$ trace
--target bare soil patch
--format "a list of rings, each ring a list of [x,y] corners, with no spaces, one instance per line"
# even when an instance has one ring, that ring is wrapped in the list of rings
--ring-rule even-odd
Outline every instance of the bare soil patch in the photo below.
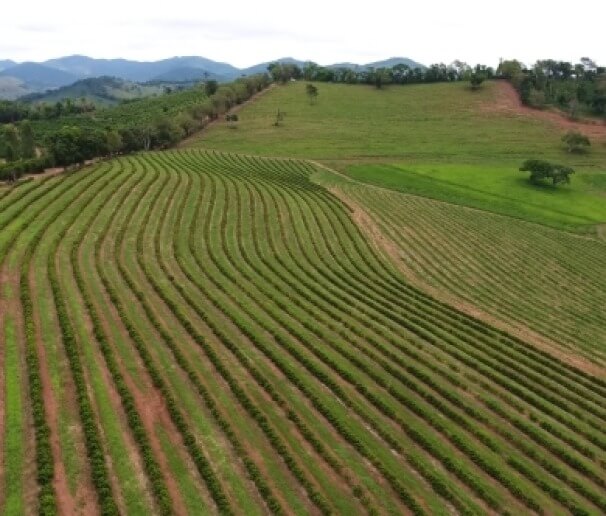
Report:
[[[502,113],[516,116],[527,117],[545,121],[550,123],[563,131],[573,130],[581,132],[594,139],[606,140],[606,122],[601,122],[598,120],[572,120],[568,118],[560,112],[552,110],[544,110],[536,109],[523,105],[515,88],[508,81],[498,81],[496,84],[497,98],[489,103],[482,104],[482,111],[486,113]]]

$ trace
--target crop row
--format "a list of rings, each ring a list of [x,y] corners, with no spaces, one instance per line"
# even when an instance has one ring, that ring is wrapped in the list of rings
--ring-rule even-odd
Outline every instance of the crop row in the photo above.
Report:
[[[35,439],[36,445],[36,477],[39,488],[38,495],[38,513],[46,515],[53,515],[57,513],[57,506],[53,483],[54,477],[54,459],[50,442],[51,433],[46,418],[39,358],[37,347],[36,327],[34,317],[34,306],[31,292],[29,275],[33,256],[44,235],[54,218],[48,216],[45,220],[30,241],[21,260],[20,287],[20,299],[22,307],[26,350],[26,361],[29,389],[29,395],[33,417]],[[69,197],[69,191],[76,186],[80,187],[80,196],[86,187],[90,187],[103,176],[97,175],[92,181],[76,183],[72,182],[49,199],[45,199],[46,203],[38,211],[31,211],[21,224],[20,230],[28,225],[64,195],[68,195],[55,213],[56,216],[67,210],[73,199]],[[16,231],[10,241],[10,245],[4,250],[2,262],[8,250],[20,235],[20,231]]]
[[[119,266],[119,270],[123,279],[139,302],[150,322],[170,350],[177,364],[184,370],[192,384],[205,403],[211,414],[215,419],[218,426],[222,430],[241,459],[250,478],[254,483],[272,513],[281,514],[283,510],[268,484],[266,482],[256,464],[251,460],[230,424],[221,413],[216,403],[182,352],[172,336],[159,322],[149,304],[143,291],[135,283],[131,276],[121,263]],[[152,212],[148,211],[138,234],[136,251],[139,259],[143,256],[143,247],[142,238]],[[177,189],[173,189],[169,203],[173,198]]]
[[[279,341],[283,348],[287,348],[291,353],[297,353],[291,345],[289,341],[273,329],[266,327],[265,330],[272,332],[272,336]],[[314,369],[310,362],[305,363],[305,360],[299,353],[296,358],[307,367],[311,368],[312,375],[313,374],[319,375],[323,382],[330,382],[327,377],[323,376],[317,369]],[[340,400],[346,400],[346,397],[333,382],[330,386],[331,390],[336,390]],[[367,420],[367,423],[373,426],[374,431],[385,436],[385,433],[371,421]],[[391,444],[395,449],[399,449],[399,444],[392,438],[388,438]],[[233,318],[235,316],[229,315]]]

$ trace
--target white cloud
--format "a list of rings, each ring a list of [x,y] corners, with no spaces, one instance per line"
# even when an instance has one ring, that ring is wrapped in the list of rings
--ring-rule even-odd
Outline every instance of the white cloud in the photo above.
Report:
[[[297,3],[274,0],[243,1],[233,0],[228,3],[175,0],[159,3],[110,0],[94,5],[68,0],[57,0],[34,6],[27,2],[10,2],[4,7],[0,25],[0,57],[21,60],[40,60],[76,53],[99,57],[118,57],[152,60],[179,55],[199,55],[244,66],[284,56],[311,59],[323,64],[339,61],[367,61],[399,55],[413,58],[427,64],[440,61],[448,63],[457,58],[473,63],[497,64],[499,57],[515,57],[530,64],[539,58],[575,60],[586,54],[606,65],[606,46],[603,42],[606,3],[601,0],[580,0],[566,9],[527,0],[511,0],[507,2],[488,2],[479,0],[407,2],[387,0],[353,3],[312,0]]]

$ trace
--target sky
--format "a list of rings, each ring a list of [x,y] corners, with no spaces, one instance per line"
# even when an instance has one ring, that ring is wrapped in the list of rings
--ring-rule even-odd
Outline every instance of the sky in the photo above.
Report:
[[[288,56],[325,65],[344,61],[364,63],[396,56],[411,58],[424,64],[443,62],[447,64],[457,59],[473,64],[479,63],[496,66],[501,58],[516,58],[529,65],[542,58],[551,58],[577,62],[582,57],[587,56],[606,65],[606,0],[578,0],[562,9],[554,2],[523,0],[490,1],[482,0],[430,0],[406,2],[401,0],[375,0],[364,2],[317,0],[294,2],[282,0],[231,0],[227,2],[204,2],[200,0],[145,0],[106,0],[99,2],[56,0],[51,1],[6,1],[0,20],[0,60],[39,61],[66,55],[80,54],[98,58],[123,58],[149,61],[176,56],[197,55],[243,67]]]

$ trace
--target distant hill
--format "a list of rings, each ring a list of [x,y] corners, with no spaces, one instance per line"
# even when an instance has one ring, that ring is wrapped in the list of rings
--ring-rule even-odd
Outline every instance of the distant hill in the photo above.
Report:
[[[24,82],[29,90],[40,91],[49,88],[54,88],[64,86],[74,82],[79,78],[71,73],[37,63],[29,62],[15,65],[0,72],[0,77],[12,77],[20,80]]]
[[[40,93],[29,94],[21,98],[25,101],[53,103],[67,98],[74,99],[84,98],[94,104],[106,106],[116,104],[124,100],[130,100],[163,94],[164,90],[162,86],[140,84],[113,77],[103,77],[81,79],[70,85]]]
[[[303,61],[295,59],[291,57],[287,57],[261,63],[247,68],[242,69],[238,72],[242,75],[252,75],[260,73],[267,73],[267,68],[270,64],[275,63],[295,64],[300,67],[302,67],[309,61]]]
[[[11,60],[0,60],[0,71],[15,66],[16,64],[18,64]]]
[[[419,63],[411,59],[402,57],[393,57],[388,59],[360,65],[353,63],[339,63],[330,65],[330,68],[350,68],[355,70],[359,69],[378,68],[390,68],[399,64],[404,64],[408,66],[412,69],[417,68],[426,69],[425,65]]]
[[[181,67],[179,68],[172,69],[153,78],[149,82],[166,82],[170,83],[189,82],[193,82],[212,79],[221,82],[227,80],[227,76],[209,72],[203,68],[187,67]]]
[[[6,77],[0,76],[0,99],[9,100],[14,100],[28,93],[29,91],[27,87],[23,81],[14,77]]]
[[[229,81],[241,76],[267,72],[267,68],[272,62],[291,63],[303,67],[308,61],[287,57],[261,63],[246,68],[240,69],[227,63],[215,61],[204,57],[190,56],[174,57],[157,61],[138,61],[123,59],[97,59],[80,55],[72,55],[35,63],[30,62],[18,64],[10,60],[0,60],[0,99],[13,99],[22,95],[41,93],[54,98],[54,95],[47,94],[47,90],[59,88],[72,84],[79,80],[98,77],[114,77],[134,83],[184,83],[200,81],[208,78],[223,82]],[[402,62],[412,68],[424,66],[408,58],[395,57],[385,60],[367,64],[343,63],[331,65],[331,67],[345,67],[357,70],[373,67],[390,67]],[[86,83],[78,85],[74,90],[66,90],[57,94],[71,97],[71,91],[88,88]]]
[[[239,75],[239,70],[231,65],[211,60],[206,58],[193,56],[187,57],[175,57],[158,61],[150,62],[134,61],[122,59],[95,59],[84,56],[75,55],[46,61],[45,65],[71,73],[81,78],[99,76],[112,76],[132,81],[143,82],[154,80],[159,76],[173,71],[185,68],[192,69],[199,69],[220,76],[225,76],[227,79]]]

